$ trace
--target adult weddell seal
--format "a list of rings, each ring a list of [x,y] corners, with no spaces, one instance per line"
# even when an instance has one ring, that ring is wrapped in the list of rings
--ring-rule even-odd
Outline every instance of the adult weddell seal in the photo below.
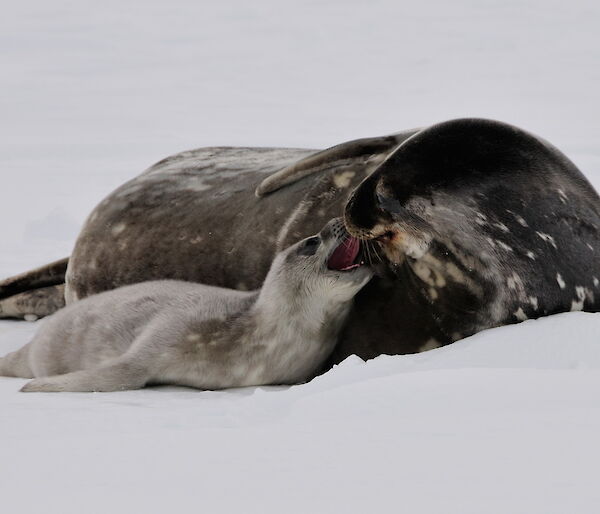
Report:
[[[353,297],[372,276],[372,271],[361,263],[360,242],[349,236],[339,218],[329,222],[319,234],[297,243],[277,255],[260,291],[244,292],[181,281],[153,281],[127,286],[92,296],[68,306],[48,319],[30,344],[0,360],[0,374],[27,378],[38,377],[24,385],[24,392],[92,391],[111,391],[141,388],[148,384],[173,384],[209,389],[271,384],[294,384],[312,377],[333,349],[340,329],[348,314]]]
[[[111,194],[89,215],[69,260],[61,261],[0,283],[0,306],[6,316],[43,315],[54,310],[61,303],[63,286],[67,303],[126,284],[166,278],[192,281],[243,290],[259,288],[277,251],[315,232],[328,220],[344,213],[346,226],[352,235],[363,240],[369,257],[380,262],[378,275],[358,293],[328,366],[354,353],[365,359],[382,354],[405,354],[431,349],[491,327],[570,310],[597,311],[600,305],[600,197],[574,164],[551,144],[514,126],[490,120],[459,119],[392,135],[348,142],[323,151],[291,149],[207,148],[184,152],[161,161]]]

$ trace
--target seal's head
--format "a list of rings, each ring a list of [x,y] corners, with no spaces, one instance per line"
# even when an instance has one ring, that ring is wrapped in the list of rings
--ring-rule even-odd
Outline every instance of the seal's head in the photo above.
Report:
[[[428,128],[406,140],[355,190],[346,207],[345,220],[349,232],[356,237],[380,241],[389,260],[397,263],[406,257],[418,259],[432,250],[436,254],[436,244],[442,245],[442,251],[480,256],[499,254],[509,246],[525,244],[536,234],[530,228],[535,224],[541,226],[547,222],[536,213],[539,187],[567,188],[559,180],[563,176],[555,176],[556,158],[546,143],[514,127],[490,120],[462,119],[441,123]]]
[[[538,170],[549,151],[543,143],[515,128],[498,122],[467,119],[441,123],[426,129],[406,140],[353,192],[345,208],[345,223],[350,234],[361,239],[378,241],[387,259],[388,269],[412,288],[436,306],[436,319],[452,318],[453,323],[443,322],[445,326],[460,326],[462,331],[473,332],[485,322],[492,325],[505,322],[529,297],[534,289],[524,277],[531,276],[532,252],[536,231],[548,233],[547,221],[536,212],[532,192],[537,191],[542,183],[554,180],[549,172],[542,174]]]
[[[423,130],[404,141],[352,194],[346,206],[345,223],[350,234],[361,239],[378,241],[388,260],[387,267],[408,288],[426,298],[432,306],[433,317],[447,339],[455,339],[455,332],[464,335],[481,329],[584,306],[578,298],[586,297],[591,304],[593,278],[586,273],[597,238],[596,224],[597,196],[579,170],[559,151],[541,139],[513,126],[490,120],[464,119],[440,123]],[[575,298],[567,285],[575,283]]]
[[[279,253],[276,257],[264,285],[276,282],[279,290],[285,290],[294,297],[305,302],[308,296],[318,302],[322,300],[343,303],[351,300],[372,276],[372,269],[365,264],[361,242],[348,234],[340,217],[332,220],[317,234],[298,242]]]

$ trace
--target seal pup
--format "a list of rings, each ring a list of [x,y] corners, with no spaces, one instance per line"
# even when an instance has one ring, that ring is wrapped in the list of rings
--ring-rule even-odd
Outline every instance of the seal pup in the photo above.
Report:
[[[111,391],[141,388],[148,384],[173,384],[209,389],[271,384],[295,384],[311,378],[334,347],[339,330],[346,318],[353,298],[373,274],[361,261],[359,241],[347,235],[339,218],[328,223],[319,234],[295,244],[277,255],[260,291],[243,292],[178,281],[154,281],[127,286],[93,296],[71,305],[52,316],[29,344],[0,360],[0,374],[32,378],[21,390],[27,392],[80,391]]]

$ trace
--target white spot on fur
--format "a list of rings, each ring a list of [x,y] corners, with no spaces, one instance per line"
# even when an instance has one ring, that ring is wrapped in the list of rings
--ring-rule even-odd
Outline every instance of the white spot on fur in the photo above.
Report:
[[[548,234],[537,231],[536,232],[536,233],[540,238],[546,242],[550,243],[557,250],[557,246],[555,242],[553,237]]]
[[[191,333],[186,336],[186,340],[190,342],[196,342],[200,341],[201,337],[201,335],[197,333]]]
[[[412,268],[415,273],[423,282],[432,287],[443,287],[447,284],[443,276],[435,270],[434,270],[422,261],[417,261],[413,264]]]
[[[428,249],[431,241],[431,237],[427,235],[423,235],[423,237],[414,237],[410,234],[406,234],[402,241],[402,245],[405,253],[410,257],[415,259],[419,259],[424,256]]]
[[[538,309],[538,301],[537,297],[530,296],[529,298],[529,302],[535,311],[536,310]]]
[[[436,301],[439,296],[437,291],[434,287],[430,287],[428,291],[431,300]]]
[[[212,188],[212,186],[204,183],[200,177],[193,176],[188,178],[184,185],[186,190],[197,192],[200,192],[208,190]]]
[[[520,225],[524,227],[528,227],[528,225],[525,219],[519,215],[516,214],[514,215],[516,220]]]
[[[587,288],[584,288],[586,299],[588,302],[593,303],[594,303],[594,292]]]
[[[197,244],[201,242],[202,242],[203,238],[201,236],[197,236],[192,239],[189,240],[189,243],[193,245]]]
[[[462,284],[466,282],[466,278],[460,269],[452,262],[448,262],[446,266],[446,271],[449,277],[453,279],[456,282]]]
[[[594,249],[592,245],[588,243],[586,243],[587,247],[592,251],[594,251]]]
[[[519,309],[512,314],[520,321],[524,321],[528,319],[528,318],[521,307],[519,307]]]
[[[431,269],[422,262],[418,261],[414,263],[412,268],[415,273],[422,281],[431,286],[435,286],[435,277],[434,277]]]
[[[504,250],[512,252],[513,251],[512,247],[511,247],[502,241],[498,240],[496,240],[497,245]]]
[[[561,289],[564,289],[566,284],[563,279],[560,273],[557,273],[556,278],[558,284]]]
[[[111,232],[114,236],[116,236],[120,234],[125,230],[127,225],[124,223],[118,223],[112,227]]]
[[[435,278],[435,285],[438,287],[445,287],[446,285],[446,281],[444,277],[439,273],[436,273],[434,270]]]
[[[522,286],[522,280],[519,275],[513,272],[512,276],[507,278],[507,286],[511,289],[515,290],[519,288],[519,286]]]
[[[568,198],[565,192],[561,189],[557,189],[557,192],[559,196],[562,203],[566,204],[568,200]]]
[[[526,256],[532,260],[535,260],[536,258],[535,254],[531,251],[527,251]]]
[[[413,268],[418,276],[427,284],[434,287],[446,287],[446,280],[440,271],[443,267],[443,263],[430,254],[426,254],[422,259],[415,262]]]
[[[436,339],[432,338],[429,338],[419,349],[419,351],[422,352],[434,349],[441,347],[441,344]]]
[[[579,311],[583,310],[584,303],[586,294],[585,288],[582,286],[576,286],[575,289],[576,295],[576,299],[573,300],[571,306],[571,311]]]
[[[508,233],[509,231],[508,227],[502,223],[494,223],[494,226],[498,228],[504,232]]]
[[[339,173],[333,176],[333,181],[336,188],[341,189],[346,188],[351,184],[351,179],[355,176],[355,172],[349,171]]]
[[[600,284],[600,282],[598,278],[594,276],[593,279],[593,283],[596,288],[598,288]]]
[[[24,316],[24,320],[30,322],[34,322],[38,320],[38,316],[34,314],[27,314]]]

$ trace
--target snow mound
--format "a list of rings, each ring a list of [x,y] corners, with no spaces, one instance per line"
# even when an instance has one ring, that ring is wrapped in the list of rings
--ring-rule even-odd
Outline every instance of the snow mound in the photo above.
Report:
[[[310,383],[291,387],[262,387],[213,392],[171,387],[101,394],[74,393],[26,394],[16,392],[25,380],[0,378],[0,456],[0,490],[5,505],[19,506],[18,512],[72,513],[89,512],[146,512],[185,511],[198,504],[207,512],[246,512],[331,513],[397,512],[399,508],[412,513],[535,513],[592,512],[599,499],[595,470],[600,454],[594,442],[600,430],[600,407],[597,400],[600,389],[600,314],[570,313],[486,331],[452,345],[418,355],[382,356],[367,362],[353,356]],[[39,324],[1,322],[0,348],[7,351],[25,343]]]

